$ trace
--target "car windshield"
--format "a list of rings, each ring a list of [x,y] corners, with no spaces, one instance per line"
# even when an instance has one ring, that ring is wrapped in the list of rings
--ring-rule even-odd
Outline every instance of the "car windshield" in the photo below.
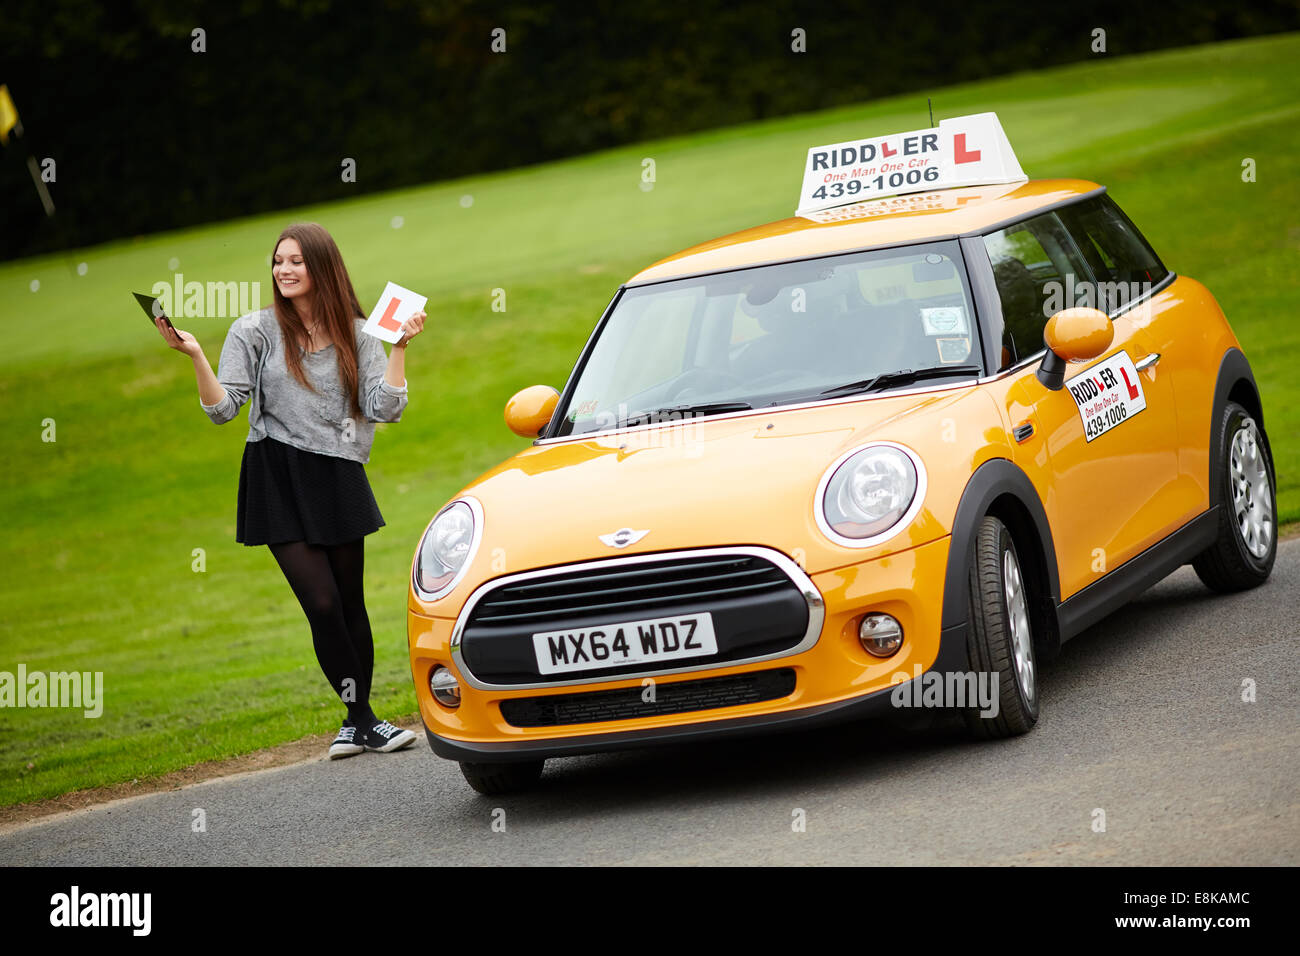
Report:
[[[957,241],[943,241],[771,265],[626,289],[616,302],[572,385],[566,407],[557,410],[556,436],[579,434],[687,414],[705,414],[814,400],[871,389],[898,388],[945,379],[972,375],[971,367],[981,362],[969,289]],[[903,371],[923,373],[915,376],[889,374]]]

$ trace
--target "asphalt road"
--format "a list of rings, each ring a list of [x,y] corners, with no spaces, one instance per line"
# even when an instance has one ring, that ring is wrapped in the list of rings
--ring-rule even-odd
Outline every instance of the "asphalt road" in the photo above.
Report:
[[[1193,865],[1300,863],[1300,539],[1283,542],[1271,582],[1254,592],[1228,597],[1213,595],[1185,567],[1074,642],[1042,672],[1043,715],[1032,734],[981,745],[946,723],[902,731],[886,723],[862,723],[795,735],[553,761],[535,793],[507,798],[479,797],[467,787],[455,765],[432,756],[424,740],[402,753],[310,762],[142,796],[46,820],[0,836],[0,865],[326,864],[1070,864]],[[206,814],[206,833],[191,830],[196,807]],[[1255,681],[1255,702],[1242,702],[1245,680]]]

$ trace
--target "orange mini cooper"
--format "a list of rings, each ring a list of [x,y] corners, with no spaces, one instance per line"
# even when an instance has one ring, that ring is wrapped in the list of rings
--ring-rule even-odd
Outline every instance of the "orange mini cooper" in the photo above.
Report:
[[[474,481],[433,516],[414,554],[408,605],[409,651],[419,706],[433,752],[458,761],[469,784],[482,793],[503,793],[535,783],[547,758],[815,726],[920,706],[956,710],[978,737],[1025,734],[1040,714],[1039,664],[1068,640],[1186,562],[1211,589],[1231,592],[1263,583],[1275,562],[1275,480],[1258,389],[1245,355],[1212,294],[1197,281],[1171,272],[1102,186],[1070,179],[933,190],[783,220],[701,244],[649,266],[617,289],[563,388],[527,387],[506,404],[506,424],[533,444]]]

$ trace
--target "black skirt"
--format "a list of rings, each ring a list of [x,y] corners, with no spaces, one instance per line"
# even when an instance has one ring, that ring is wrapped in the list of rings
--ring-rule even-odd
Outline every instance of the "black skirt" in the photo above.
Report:
[[[385,525],[362,464],[349,459],[301,450],[268,437],[245,445],[239,481],[236,541],[249,546],[304,541],[313,545],[337,545],[358,539]]]

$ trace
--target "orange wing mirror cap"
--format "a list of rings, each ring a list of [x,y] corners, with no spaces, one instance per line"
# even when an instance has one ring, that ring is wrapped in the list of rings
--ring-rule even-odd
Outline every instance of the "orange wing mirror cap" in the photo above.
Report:
[[[536,385],[521,390],[509,399],[505,408],[505,421],[509,428],[516,434],[522,437],[535,438],[551,419],[559,399],[559,394],[552,386]]]
[[[1058,390],[1063,386],[1066,363],[1085,361],[1095,358],[1105,352],[1113,342],[1114,330],[1110,317],[1097,309],[1077,307],[1056,312],[1048,321],[1043,334],[1047,351],[1037,372],[1038,379],[1047,389]]]

